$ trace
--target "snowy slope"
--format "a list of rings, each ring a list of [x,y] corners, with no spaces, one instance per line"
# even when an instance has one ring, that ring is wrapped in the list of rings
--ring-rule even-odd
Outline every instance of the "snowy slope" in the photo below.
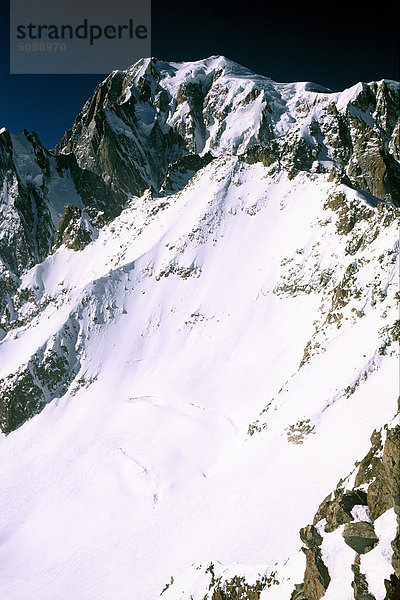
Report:
[[[310,84],[276,84],[215,56],[199,63],[157,65],[165,90],[176,99],[184,81],[209,85],[219,67],[224,66],[218,85],[227,85],[232,110],[220,137],[211,124],[206,135],[196,132],[196,152],[204,155],[212,147],[215,156],[180,189],[166,193],[149,190],[130,197],[120,215],[94,231],[91,242],[77,252],[64,244],[21,275],[14,301],[15,315],[0,343],[0,383],[3,425],[17,405],[24,421],[33,405],[36,416],[1,438],[0,501],[0,593],[6,600],[71,600],[154,600],[162,594],[164,600],[217,600],[216,585],[225,585],[226,597],[239,598],[238,579],[263,600],[289,600],[307,565],[298,531],[312,521],[321,502],[369,451],[372,431],[395,426],[398,366],[396,350],[398,307],[398,210],[371,194],[347,186],[320,169],[299,169],[296,176],[287,170],[242,156],[256,134],[260,107],[255,99],[248,131],[243,127],[238,99],[260,84],[268,90],[274,130],[287,131],[300,96],[327,94],[324,90],[308,91]],[[330,600],[355,597],[352,585],[354,552],[342,540],[340,528],[325,535],[321,524],[322,554],[331,578]],[[376,518],[376,532],[382,542],[360,561],[376,599],[382,598],[383,580],[393,572],[390,544],[397,531],[393,508]],[[356,89],[335,96],[335,103],[346,105],[361,93]],[[172,128],[183,117],[183,103],[164,125]],[[147,62],[134,66],[129,76],[140,80]],[[87,147],[83,140],[75,155],[83,161]]]

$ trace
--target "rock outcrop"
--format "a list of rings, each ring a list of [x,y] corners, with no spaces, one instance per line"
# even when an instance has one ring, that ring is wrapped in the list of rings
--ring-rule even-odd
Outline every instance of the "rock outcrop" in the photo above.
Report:
[[[386,600],[397,598],[399,593],[400,564],[399,560],[400,544],[400,506],[399,502],[400,484],[400,424],[382,431],[375,431],[371,437],[371,448],[350,476],[340,481],[337,487],[321,504],[316,513],[313,524],[301,529],[300,536],[305,546],[304,550],[307,559],[304,580],[301,584],[296,585],[292,595],[292,600],[319,600],[327,591],[331,579],[329,571],[323,561],[323,547],[325,534],[330,534],[341,527],[343,540],[355,553],[354,561],[351,566],[354,576],[352,584],[355,600],[376,600],[368,588],[368,573],[364,572],[361,556],[368,553],[379,544],[380,540],[375,531],[374,522],[391,509],[394,509],[397,519],[397,529],[391,542],[393,574],[384,583],[387,591]]]

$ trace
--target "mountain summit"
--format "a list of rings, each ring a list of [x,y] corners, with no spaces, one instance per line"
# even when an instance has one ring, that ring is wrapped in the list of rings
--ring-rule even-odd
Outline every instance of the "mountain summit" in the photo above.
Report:
[[[125,71],[114,71],[98,86],[56,148],[47,151],[35,133],[0,130],[0,442],[1,459],[0,592],[6,600],[112,600],[340,600],[395,600],[400,584],[399,514],[400,438],[397,397],[399,321],[398,316],[398,218],[400,202],[400,84],[391,80],[359,84],[338,93],[312,83],[276,83],[222,57],[214,56],[197,62],[171,63],[145,58]]]
[[[356,85],[345,92],[335,93],[313,83],[280,84],[252,72],[223,57],[212,57],[202,61],[186,63],[170,63],[145,58],[126,71],[115,71],[99,86],[76,120],[72,130],[66,133],[57,148],[62,152],[73,152],[82,168],[89,168],[99,174],[118,190],[124,189],[129,193],[142,193],[150,184],[158,191],[169,169],[186,155],[219,155],[228,152],[240,155],[252,148],[252,157],[260,151],[265,161],[284,165],[292,175],[301,170],[331,171],[339,178],[347,178],[347,183],[400,205],[399,134],[398,122],[399,88],[397,82],[385,81]]]

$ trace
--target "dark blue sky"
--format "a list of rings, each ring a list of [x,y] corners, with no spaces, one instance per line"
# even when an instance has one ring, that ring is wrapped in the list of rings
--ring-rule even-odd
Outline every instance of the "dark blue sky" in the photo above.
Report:
[[[152,54],[160,59],[171,60],[193,60],[216,54],[222,54],[258,72],[279,81],[314,81],[335,90],[343,89],[359,81],[378,80],[384,78],[399,79],[399,42],[398,15],[395,8],[386,3],[384,9],[371,11],[352,2],[342,5],[331,1],[314,6],[306,2],[298,2],[295,9],[283,1],[256,3],[233,0],[202,0],[185,2],[162,0],[152,0]],[[15,133],[20,133],[23,128],[36,131],[44,144],[49,148],[54,146],[66,129],[70,128],[82,105],[105,75],[9,75],[8,27],[9,19],[8,0],[1,0],[0,27],[0,127],[5,126]]]

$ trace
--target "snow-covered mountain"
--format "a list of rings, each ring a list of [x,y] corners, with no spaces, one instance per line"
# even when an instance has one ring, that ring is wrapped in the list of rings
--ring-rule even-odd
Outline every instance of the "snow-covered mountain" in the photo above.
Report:
[[[179,65],[145,58],[126,71],[115,71],[97,88],[55,150],[45,150],[36,134],[0,131],[0,422],[1,428],[0,593],[7,600],[55,600],[169,600],[394,600],[400,592],[400,434],[398,397],[398,208],[400,204],[400,84],[392,81],[361,83],[340,93],[310,83],[276,83],[220,56]]]

